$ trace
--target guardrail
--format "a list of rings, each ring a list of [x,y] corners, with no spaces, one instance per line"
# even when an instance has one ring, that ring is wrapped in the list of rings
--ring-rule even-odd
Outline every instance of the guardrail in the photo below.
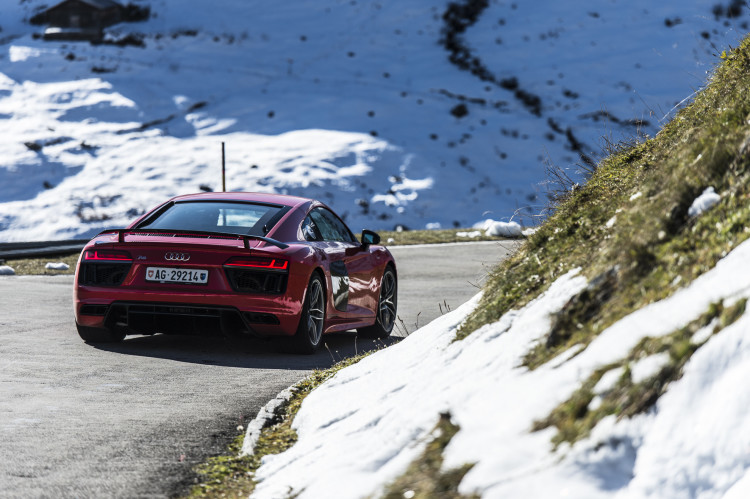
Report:
[[[46,241],[32,242],[0,243],[0,259],[25,258],[32,258],[42,256],[49,256],[80,252],[90,239],[74,239],[72,240]]]

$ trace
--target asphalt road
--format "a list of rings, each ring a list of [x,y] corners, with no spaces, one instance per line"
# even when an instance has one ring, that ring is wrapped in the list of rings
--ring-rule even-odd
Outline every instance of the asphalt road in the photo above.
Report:
[[[398,329],[394,334],[403,336],[430,322],[447,311],[452,310],[464,303],[479,292],[487,275],[496,264],[517,248],[519,243],[514,241],[493,242],[460,243],[437,245],[401,246],[389,247],[396,260],[398,276]]]
[[[306,376],[313,368],[323,368],[358,351],[376,346],[371,342],[357,341],[352,333],[329,336],[326,348],[309,357],[278,354],[268,342],[228,343],[219,339],[169,336],[129,337],[121,344],[98,348],[83,343],[76,334],[72,314],[72,277],[52,277],[0,277],[0,497],[167,497],[184,492],[194,479],[192,467],[210,455],[221,452],[238,431],[276,393]],[[392,248],[398,265],[400,334],[406,334],[440,315],[444,303],[453,309],[475,294],[490,266],[515,248],[512,243],[476,243],[468,244]]]

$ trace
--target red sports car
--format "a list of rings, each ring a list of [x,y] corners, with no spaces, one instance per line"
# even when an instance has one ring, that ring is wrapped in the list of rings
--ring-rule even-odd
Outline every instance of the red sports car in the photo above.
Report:
[[[310,199],[280,195],[230,192],[177,196],[142,216],[127,228],[104,231],[89,242],[80,254],[75,277],[75,318],[80,337],[89,343],[121,341],[127,334],[209,334],[219,332],[229,336],[286,337],[284,343],[299,353],[312,353],[320,344],[323,333],[356,329],[362,337],[388,337],[396,323],[397,279],[395,260],[387,249],[379,245],[380,236],[365,229],[359,243],[344,222],[323,203]]]

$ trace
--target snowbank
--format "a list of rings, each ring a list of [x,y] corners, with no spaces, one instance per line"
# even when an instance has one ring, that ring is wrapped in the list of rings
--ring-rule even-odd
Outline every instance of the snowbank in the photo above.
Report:
[[[691,359],[682,375],[649,413],[618,422],[612,416],[599,423],[590,438],[553,452],[550,442],[554,429],[531,434],[531,425],[569,397],[596,368],[624,358],[643,337],[667,335],[698,317],[714,302],[750,296],[750,287],[736,275],[750,275],[750,240],[737,247],[714,268],[668,298],[636,311],[607,329],[577,356],[579,346],[531,372],[520,366],[524,353],[549,330],[549,316],[586,285],[586,280],[573,272],[559,278],[547,292],[521,310],[508,312],[496,323],[487,325],[460,342],[452,342],[457,326],[476,304],[479,297],[417,331],[400,343],[345,369],[307,397],[294,423],[300,439],[287,453],[265,457],[256,477],[261,480],[253,498],[271,498],[298,491],[301,497],[365,497],[379,494],[421,452],[441,412],[449,412],[460,429],[445,451],[445,469],[475,463],[460,485],[461,493],[479,493],[484,497],[719,497],[731,490],[735,497],[748,489],[750,426],[746,421],[746,409],[750,401],[750,340],[744,332],[750,329],[750,313],[709,340]],[[649,376],[666,358],[655,355],[635,365],[638,377]],[[596,389],[603,391],[621,375],[620,369],[606,374]]]
[[[375,493],[382,486],[400,474],[421,451],[441,412],[449,411],[464,430],[475,425],[469,432],[482,440],[481,448],[487,448],[487,440],[474,432],[495,428],[486,437],[491,440],[493,434],[509,432],[511,424],[517,432],[525,423],[521,411],[504,411],[498,388],[524,393],[522,387],[513,385],[507,369],[497,367],[513,363],[528,344],[549,327],[548,314],[559,308],[574,294],[585,286],[585,280],[571,273],[554,285],[546,295],[525,308],[526,313],[509,313],[488,336],[473,335],[468,340],[452,343],[456,329],[479,300],[479,295],[466,304],[415,332],[403,341],[342,371],[307,397],[294,422],[300,440],[287,453],[265,457],[257,476],[261,481],[252,497],[269,498],[280,497],[291,487],[303,497],[364,497]],[[523,338],[519,341],[507,341],[511,329]],[[498,424],[501,416],[507,424]]]

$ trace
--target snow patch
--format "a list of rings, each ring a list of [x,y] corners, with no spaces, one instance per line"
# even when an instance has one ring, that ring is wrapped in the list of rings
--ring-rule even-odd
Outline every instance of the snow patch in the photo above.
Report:
[[[25,61],[29,59],[39,57],[43,53],[42,50],[29,47],[21,46],[17,46],[13,45],[15,46],[10,46],[8,51],[9,55],[10,62],[21,62]]]
[[[615,368],[604,373],[593,389],[593,393],[600,395],[606,394],[612,390],[623,375],[624,369],[622,368]]]
[[[654,376],[669,362],[670,356],[668,352],[663,352],[646,357],[641,359],[636,362],[631,364],[630,368],[631,372],[631,379],[634,384],[640,383]]]
[[[512,237],[519,237],[523,235],[521,226],[516,222],[508,222],[496,221],[491,219],[487,219],[473,225],[473,227],[483,230],[487,236]]]
[[[747,499],[750,495],[750,471],[746,471],[744,476],[733,485],[727,492],[723,497],[723,499]]]
[[[710,338],[719,322],[718,318],[714,318],[709,324],[695,332],[691,338],[691,341],[693,344],[700,345],[706,341]]]
[[[458,231],[460,232],[456,232],[456,237],[475,238],[479,237],[483,234],[482,233],[481,231]]]
[[[15,275],[15,270],[11,267],[7,265],[0,265],[0,276],[4,276]]]
[[[746,313],[742,318],[712,338],[696,352],[686,366],[682,378],[674,383],[658,403],[655,417],[651,418],[649,427],[643,429],[634,470],[634,479],[628,484],[626,496],[635,497],[699,497],[719,498],[733,489],[732,494],[748,490],[747,474],[750,469],[750,457],[747,451],[750,446],[750,427],[747,423],[747,408],[750,403],[750,392],[747,388],[747,380],[750,375],[750,341],[746,333],[750,327],[750,314]]]
[[[49,262],[45,265],[45,269],[49,270],[53,270],[62,271],[69,270],[70,266],[63,262]]]
[[[721,196],[715,192],[714,187],[709,187],[704,190],[702,194],[695,199],[688,210],[688,215],[692,217],[698,216],[709,210],[721,200]]]

